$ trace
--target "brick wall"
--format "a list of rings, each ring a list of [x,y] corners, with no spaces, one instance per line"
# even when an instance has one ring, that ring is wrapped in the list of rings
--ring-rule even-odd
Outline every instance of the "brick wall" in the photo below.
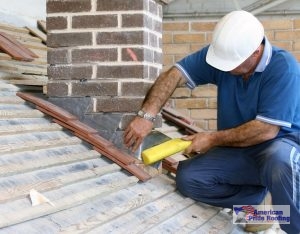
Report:
[[[204,20],[169,21],[165,20],[163,24],[163,70],[167,69],[186,55],[193,52],[210,43],[212,36],[212,32],[216,24],[215,20],[210,21]],[[183,87],[176,90],[169,103],[178,110],[194,119],[196,124],[200,127],[206,130],[216,130],[216,116],[217,112],[216,108],[217,104],[216,97],[216,87],[212,85],[205,85],[197,87],[193,90]],[[282,17],[280,18],[259,18],[265,27],[266,35],[272,44],[286,49],[294,54],[296,58],[300,61],[300,17],[294,18]]]
[[[51,101],[63,106],[73,113],[81,116],[83,121],[92,125],[98,124],[98,130],[109,129],[108,131],[123,130],[128,122],[140,108],[143,98],[162,68],[162,7],[153,0],[47,0],[47,24],[48,36],[47,40],[48,50],[48,70],[49,82],[47,86],[47,93]]]

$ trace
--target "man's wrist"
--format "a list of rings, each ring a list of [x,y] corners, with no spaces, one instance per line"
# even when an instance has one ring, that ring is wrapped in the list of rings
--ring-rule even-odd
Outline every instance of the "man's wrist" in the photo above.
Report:
[[[153,115],[141,109],[141,110],[138,111],[137,116],[138,116],[152,122],[153,123],[155,122],[156,118],[157,117]]]

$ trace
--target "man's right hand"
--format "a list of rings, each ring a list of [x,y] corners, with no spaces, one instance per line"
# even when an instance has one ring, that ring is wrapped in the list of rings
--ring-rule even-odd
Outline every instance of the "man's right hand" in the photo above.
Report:
[[[139,146],[142,142],[145,137],[151,132],[153,127],[153,123],[150,121],[139,117],[135,117],[133,121],[128,125],[124,133],[124,144],[130,149],[134,152],[138,149]]]

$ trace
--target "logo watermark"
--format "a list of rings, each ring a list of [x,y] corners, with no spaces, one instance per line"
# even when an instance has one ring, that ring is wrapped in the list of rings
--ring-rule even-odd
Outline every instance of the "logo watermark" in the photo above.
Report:
[[[273,223],[286,224],[290,224],[290,206],[288,205],[234,205],[233,208],[233,223],[236,224],[238,223],[243,224],[260,224]]]

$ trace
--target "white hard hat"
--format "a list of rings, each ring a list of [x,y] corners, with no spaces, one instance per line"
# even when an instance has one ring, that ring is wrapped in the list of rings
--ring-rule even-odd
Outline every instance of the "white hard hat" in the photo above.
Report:
[[[206,58],[206,62],[212,66],[220,70],[225,71],[230,71],[234,69],[244,62],[248,58],[254,53],[261,43],[264,37],[264,29],[262,25],[257,18],[250,13],[245,11],[240,10],[238,11],[234,11],[224,16],[217,24],[214,30],[213,35],[212,42],[209,47]]]

